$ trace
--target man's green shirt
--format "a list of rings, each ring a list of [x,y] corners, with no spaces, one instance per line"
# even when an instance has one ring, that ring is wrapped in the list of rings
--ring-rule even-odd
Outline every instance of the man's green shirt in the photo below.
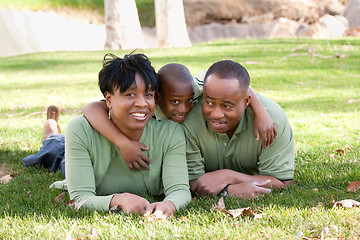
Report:
[[[223,169],[229,169],[251,175],[263,175],[272,176],[280,180],[289,180],[293,179],[294,169],[294,153],[292,129],[283,110],[278,104],[266,97],[257,94],[259,99],[274,122],[276,126],[278,134],[271,146],[266,147],[262,147],[262,140],[257,141],[254,133],[254,116],[250,106],[247,107],[242,118],[237,126],[234,135],[230,138],[224,133],[215,133],[208,127],[206,122],[203,117],[201,109],[201,102],[194,107],[183,124],[184,129],[187,141],[187,159],[189,175],[189,180],[195,180],[207,172]]]

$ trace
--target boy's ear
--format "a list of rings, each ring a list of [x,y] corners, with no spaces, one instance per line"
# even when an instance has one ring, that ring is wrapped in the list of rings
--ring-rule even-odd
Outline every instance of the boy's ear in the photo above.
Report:
[[[160,97],[160,93],[158,92],[156,92],[155,95],[155,103],[158,104],[159,102]]]

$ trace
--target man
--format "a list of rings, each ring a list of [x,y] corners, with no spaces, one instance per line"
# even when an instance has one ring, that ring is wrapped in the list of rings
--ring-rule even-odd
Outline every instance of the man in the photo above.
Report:
[[[265,147],[254,137],[253,124],[254,114],[248,106],[251,99],[249,92],[250,77],[245,68],[238,63],[228,60],[223,60],[215,63],[210,67],[205,76],[203,88],[203,100],[202,105],[195,106],[193,110],[183,124],[187,141],[187,158],[191,190],[201,195],[209,195],[223,193],[242,198],[250,198],[271,192],[271,188],[279,190],[292,182],[294,169],[294,155],[292,131],[285,113],[279,105],[264,96],[257,95],[261,102],[275,123],[278,135],[271,146]]]

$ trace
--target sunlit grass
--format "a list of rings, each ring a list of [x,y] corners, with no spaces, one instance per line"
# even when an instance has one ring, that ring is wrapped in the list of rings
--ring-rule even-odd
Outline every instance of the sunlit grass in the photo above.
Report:
[[[346,188],[349,182],[360,180],[359,162],[360,146],[360,39],[343,39],[327,41],[302,39],[260,40],[240,40],[230,39],[201,44],[186,49],[148,49],[143,52],[149,57],[156,69],[169,62],[177,62],[187,65],[194,76],[217,60],[232,59],[244,65],[251,75],[251,84],[255,91],[276,100],[285,110],[293,128],[296,157],[295,183],[287,189],[253,200],[225,199],[227,209],[251,207],[254,212],[266,214],[260,219],[244,218],[231,219],[223,213],[209,210],[218,197],[199,197],[168,222],[149,221],[143,217],[118,213],[93,212],[82,209],[78,211],[57,203],[52,202],[61,191],[47,189],[51,183],[62,178],[60,173],[51,173],[39,166],[24,168],[21,160],[24,156],[37,152],[41,145],[40,141],[47,105],[57,104],[63,111],[60,118],[60,126],[65,132],[67,122],[80,113],[81,106],[88,102],[102,97],[97,85],[97,76],[105,51],[91,52],[63,52],[30,54],[0,59],[0,168],[4,164],[18,174],[8,185],[0,184],[0,239],[17,239],[27,237],[31,239],[65,239],[66,235],[83,239],[90,238],[90,232],[93,228],[101,239],[170,239],[178,238],[201,239],[294,239],[298,236],[312,238],[360,238],[360,208],[332,208],[331,202],[349,198],[360,201],[359,194],[347,192]],[[294,53],[308,53],[308,48],[313,48],[317,54],[334,57],[324,58],[310,56],[293,56],[279,62],[280,59]],[[334,157],[334,149],[346,146],[351,147],[343,155]],[[129,51],[113,51],[120,56]],[[336,58],[336,54],[346,54],[344,58]]]

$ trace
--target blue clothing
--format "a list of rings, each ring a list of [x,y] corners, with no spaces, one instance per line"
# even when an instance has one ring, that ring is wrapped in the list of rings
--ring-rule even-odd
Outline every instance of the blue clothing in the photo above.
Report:
[[[24,158],[23,157],[24,166],[29,166],[37,164],[41,164],[46,168],[53,171],[61,170],[63,176],[65,179],[65,157],[64,159],[65,151],[65,139],[64,135],[60,134],[55,134],[44,140],[43,144],[38,153],[34,155],[30,155]]]

